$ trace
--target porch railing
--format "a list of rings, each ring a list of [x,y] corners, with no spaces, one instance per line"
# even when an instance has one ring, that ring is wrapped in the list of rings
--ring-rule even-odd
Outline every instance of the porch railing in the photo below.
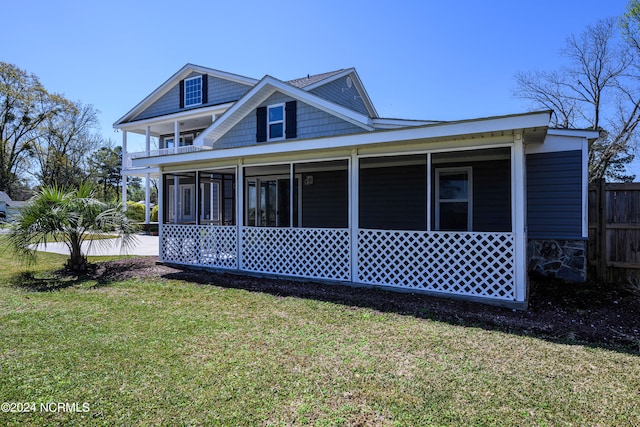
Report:
[[[515,249],[513,233],[493,232],[447,232],[401,231],[359,229],[353,243],[357,245],[357,256],[353,260],[351,252],[353,237],[349,229],[244,227],[227,226],[163,224],[161,246],[162,259],[166,262],[301,277],[355,282],[359,283],[514,301],[515,297]],[[357,263],[356,277],[352,277],[352,263]]]
[[[389,286],[509,300],[515,300],[515,270],[514,233],[481,232],[438,232],[377,230],[359,229],[358,234],[358,266],[356,282]]]
[[[162,228],[160,251],[163,261],[179,264],[196,265],[230,269],[238,269],[237,254],[237,228],[233,226],[191,225],[164,224]]]
[[[350,251],[350,233],[348,229],[310,228],[289,228],[243,227],[241,237],[241,269],[248,271],[314,278],[349,281],[351,274]]]
[[[149,150],[150,151],[132,152],[124,153],[123,158],[124,169],[142,169],[137,167],[133,167],[132,164],[133,159],[149,157],[154,157],[177,154],[195,152],[213,149],[211,147],[198,145],[199,146],[190,145],[186,146]]]

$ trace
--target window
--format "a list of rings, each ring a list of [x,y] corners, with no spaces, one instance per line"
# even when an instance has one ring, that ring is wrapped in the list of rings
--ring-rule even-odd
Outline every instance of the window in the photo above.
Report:
[[[184,105],[185,107],[202,104],[202,77],[200,76],[190,78],[184,80]]]
[[[284,137],[285,122],[284,117],[284,104],[277,104],[279,105],[268,106],[268,121],[267,125],[268,131],[268,140],[271,141],[285,138]]]
[[[278,141],[280,140],[297,138],[297,101],[289,101],[289,102],[259,107],[256,110],[256,142]]]
[[[436,229],[446,231],[471,231],[472,227],[472,171],[471,167],[464,167],[462,168],[448,168],[436,169]]]
[[[301,222],[302,214],[298,205],[301,196],[300,175],[295,176],[294,185],[293,209],[291,210],[290,179],[288,175],[250,177],[246,178],[246,199],[245,222],[246,226],[271,227],[298,227]],[[293,217],[289,216],[293,210]]]
[[[187,146],[193,145],[194,134],[186,134],[179,137],[179,142],[178,147]],[[161,148],[175,148],[174,139],[173,135],[170,137],[163,137],[164,144],[161,144]]]

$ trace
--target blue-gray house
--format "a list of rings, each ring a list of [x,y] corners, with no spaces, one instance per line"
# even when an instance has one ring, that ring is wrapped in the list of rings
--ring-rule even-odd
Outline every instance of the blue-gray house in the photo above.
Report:
[[[398,288],[517,306],[527,305],[528,270],[581,280],[585,279],[587,226],[587,141],[598,136],[595,132],[549,128],[550,111],[447,122],[379,118],[355,69],[344,69],[284,82],[268,75],[258,80],[188,63],[113,125],[123,134],[123,176],[160,177],[159,196],[160,261],[172,264]],[[146,150],[133,153],[127,151],[128,134],[145,134]],[[159,147],[151,147],[151,137],[159,141]]]

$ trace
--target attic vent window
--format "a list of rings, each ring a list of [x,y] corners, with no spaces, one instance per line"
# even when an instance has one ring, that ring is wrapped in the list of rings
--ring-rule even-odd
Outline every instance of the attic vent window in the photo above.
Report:
[[[197,76],[192,78],[186,79],[184,81],[184,105],[185,107],[202,104],[202,76]]]

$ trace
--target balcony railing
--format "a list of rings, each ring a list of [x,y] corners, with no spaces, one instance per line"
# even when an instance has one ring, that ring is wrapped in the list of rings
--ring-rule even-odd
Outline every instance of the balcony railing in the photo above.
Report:
[[[159,149],[139,152],[134,152],[124,153],[123,158],[123,163],[124,169],[144,169],[144,167],[132,167],[132,159],[151,157],[154,157],[177,154],[188,153],[209,150],[212,148],[208,146],[200,146],[188,145],[190,146],[185,146]]]

